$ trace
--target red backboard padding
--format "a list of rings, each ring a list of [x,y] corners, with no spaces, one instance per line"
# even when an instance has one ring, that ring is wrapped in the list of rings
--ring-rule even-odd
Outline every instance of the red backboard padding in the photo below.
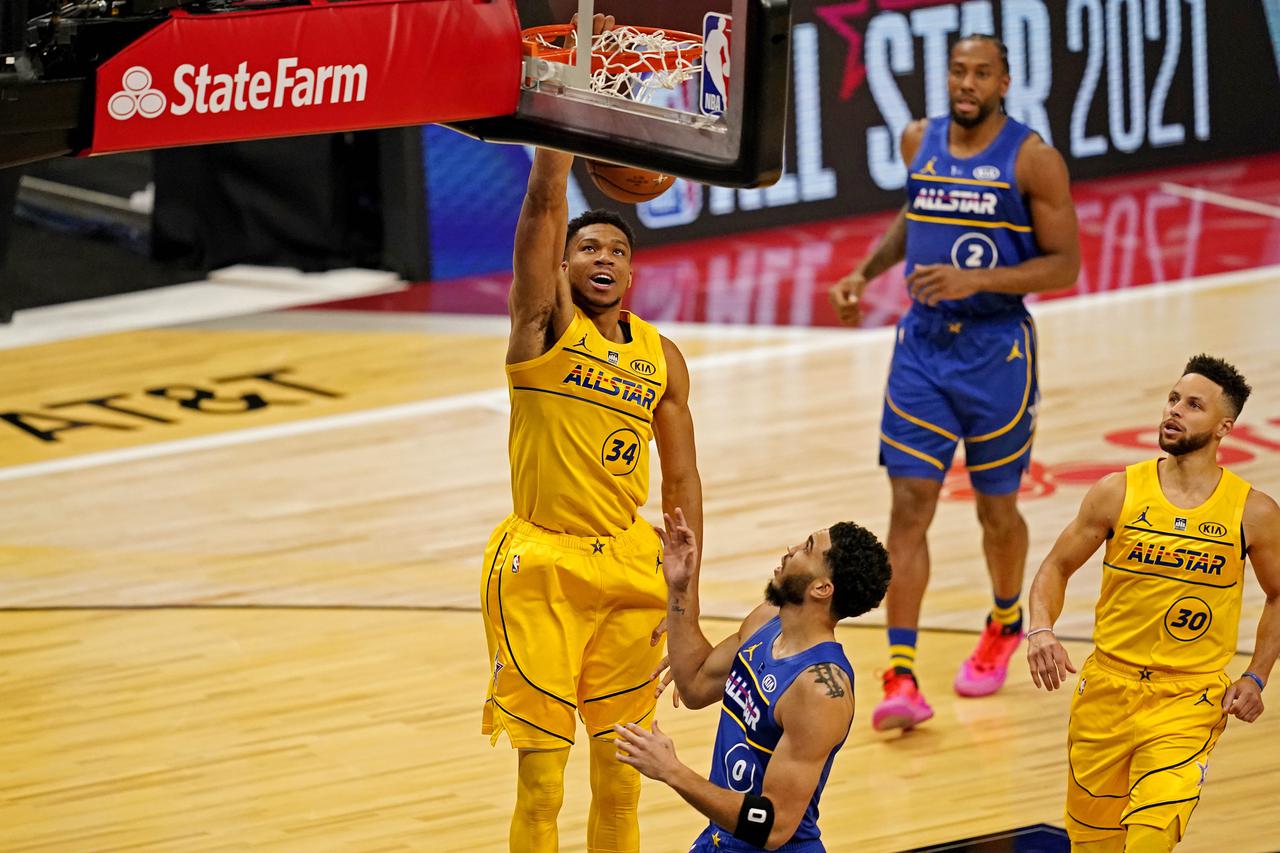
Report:
[[[350,0],[262,10],[198,15],[180,12],[98,67],[96,81],[92,153],[461,120],[506,115],[516,110],[521,70],[520,26],[512,0]]]

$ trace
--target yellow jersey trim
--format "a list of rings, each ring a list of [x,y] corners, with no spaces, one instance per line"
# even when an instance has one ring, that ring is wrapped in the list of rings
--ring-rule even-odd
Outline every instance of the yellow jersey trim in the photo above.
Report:
[[[1006,229],[1020,232],[1029,233],[1033,231],[1032,226],[1025,226],[1007,222],[988,222],[976,220],[927,216],[908,212],[905,217],[910,220],[943,224],[948,224],[969,226],[992,229]]]
[[[1034,432],[1026,443],[1017,451],[1001,459],[977,465],[970,466],[966,466],[968,471],[982,471],[1001,466],[1018,458],[1028,451],[1031,446],[1034,439]]]
[[[915,173],[911,175],[912,179],[935,182],[980,186],[1005,189],[1010,189],[1011,185],[1007,182],[936,176],[927,175],[919,173]]]
[[[575,311],[572,319],[560,337],[542,354],[533,358],[520,362],[505,364],[505,370],[508,375],[516,371],[536,367],[550,360],[563,348],[570,348],[566,341],[571,337],[581,315]]]
[[[742,656],[740,652],[737,656],[750,676],[761,698],[767,706],[771,704],[754,673],[750,665]]]
[[[726,707],[721,705],[722,712],[729,716],[743,731],[744,735],[747,730],[745,724],[740,720]],[[753,741],[748,737],[744,737],[747,743],[753,747],[771,755],[775,752],[773,750],[765,747]]]
[[[887,391],[886,392],[885,398],[887,404],[892,411],[896,414],[909,422],[938,434],[950,440],[955,441],[960,440],[958,436],[945,429],[909,414],[902,410],[896,405]]]
[[[880,432],[880,439],[888,445],[931,464],[940,470],[945,470],[945,467],[941,461],[929,455],[889,438],[884,432]]]
[[[1027,325],[1024,321],[1021,326],[1023,332],[1026,367],[1026,376],[1023,397],[1018,411],[1012,420],[998,430],[982,435],[966,438],[966,442],[980,443],[1001,436],[1010,430],[1020,422],[1027,408],[1034,367],[1032,363],[1034,357],[1030,342],[1030,333]],[[972,467],[970,470],[979,470]]]

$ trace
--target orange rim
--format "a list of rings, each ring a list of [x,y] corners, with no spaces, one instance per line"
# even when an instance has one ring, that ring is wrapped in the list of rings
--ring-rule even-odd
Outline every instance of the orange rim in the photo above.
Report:
[[[680,63],[688,63],[701,58],[703,40],[700,36],[686,32],[648,27],[626,27],[631,30],[648,35],[660,32],[673,41],[694,43],[687,47],[648,53],[625,51],[604,55],[592,52],[592,71],[606,70],[613,73],[673,70],[680,67]],[[559,24],[528,28],[522,31],[522,42],[524,55],[569,65],[575,64],[576,48],[549,48],[546,42],[553,39],[566,37],[576,32],[576,28],[567,24]]]

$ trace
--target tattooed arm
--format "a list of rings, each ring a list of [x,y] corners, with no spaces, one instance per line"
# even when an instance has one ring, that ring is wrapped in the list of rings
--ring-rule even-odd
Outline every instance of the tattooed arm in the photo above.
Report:
[[[806,669],[777,701],[775,718],[783,729],[783,735],[769,763],[763,782],[763,793],[775,806],[775,820],[769,842],[785,843],[795,832],[810,802],[830,752],[844,742],[853,719],[854,705],[852,686],[846,671],[829,663],[820,663]]]
[[[772,801],[775,819],[765,848],[772,851],[788,841],[794,834],[811,800],[830,752],[842,744],[848,733],[853,714],[853,694],[846,672],[826,662],[806,669],[778,700],[775,715],[784,732],[769,763],[763,782],[762,796]],[[735,826],[745,796],[714,784],[678,760],[671,740],[655,724],[650,732],[632,724],[614,728],[619,738],[619,760],[635,767],[646,776],[666,783],[694,807],[720,826]]]

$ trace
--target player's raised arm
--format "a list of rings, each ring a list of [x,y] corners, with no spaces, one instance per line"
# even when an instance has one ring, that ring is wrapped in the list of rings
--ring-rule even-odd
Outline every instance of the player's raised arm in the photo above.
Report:
[[[514,276],[508,299],[511,326],[507,364],[523,362],[541,355],[568,325],[573,314],[568,282],[562,267],[568,215],[566,188],[573,157],[562,152],[539,148],[535,152],[527,189],[517,224],[513,257]]]
[[[697,539],[681,509],[676,507],[673,514],[664,514],[665,530],[658,531],[664,545],[663,570],[668,586],[668,666],[682,702],[691,708],[703,708],[720,700],[737,651],[743,640],[776,614],[777,609],[765,604],[759,605],[744,621],[739,630],[713,647],[702,632],[699,622],[699,606],[696,583],[698,549]]]
[[[1262,687],[1270,681],[1272,668],[1280,652],[1280,507],[1269,495],[1253,490],[1246,501],[1243,523],[1247,552],[1259,584],[1267,598],[1257,626],[1255,648],[1244,675],[1227,688],[1223,701],[1224,710],[1246,722],[1254,722],[1263,711]]]
[[[1036,685],[1051,690],[1056,689],[1066,678],[1068,672],[1076,672],[1065,650],[1054,634],[1052,628],[1062,610],[1068,579],[1091,557],[1110,535],[1123,506],[1126,486],[1125,473],[1109,474],[1093,486],[1082,501],[1078,514],[1062,532],[1034,578],[1029,596],[1028,657],[1032,678]]]

